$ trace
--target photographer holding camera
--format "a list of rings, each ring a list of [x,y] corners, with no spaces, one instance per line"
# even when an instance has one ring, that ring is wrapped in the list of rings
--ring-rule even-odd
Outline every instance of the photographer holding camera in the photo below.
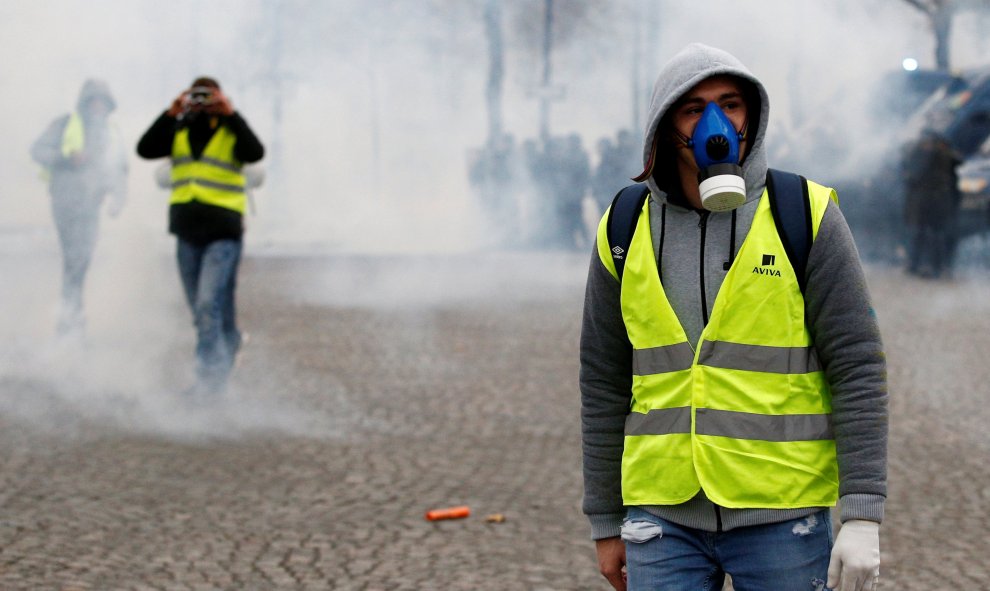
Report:
[[[169,232],[177,236],[177,262],[187,301],[192,311],[197,332],[196,359],[197,382],[190,392],[193,396],[214,395],[223,391],[243,337],[236,325],[235,294],[237,271],[242,251],[243,217],[247,209],[246,180],[242,169],[244,164],[260,161],[264,154],[264,148],[247,123],[236,111],[216,80],[201,76],[178,96],[143,135],[137,146],[138,155],[147,159],[171,157],[171,193],[169,213]]]

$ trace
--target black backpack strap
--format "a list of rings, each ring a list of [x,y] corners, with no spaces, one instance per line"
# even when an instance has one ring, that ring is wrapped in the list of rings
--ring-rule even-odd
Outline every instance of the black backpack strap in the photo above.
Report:
[[[641,183],[624,187],[614,198],[609,211],[606,230],[608,243],[619,280],[621,281],[625,259],[644,203],[649,193],[649,189],[646,184]]]
[[[776,227],[789,260],[795,272],[802,294],[805,290],[807,262],[812,242],[812,224],[807,180],[803,177],[793,173],[772,169],[768,169],[766,182],[770,207]]]

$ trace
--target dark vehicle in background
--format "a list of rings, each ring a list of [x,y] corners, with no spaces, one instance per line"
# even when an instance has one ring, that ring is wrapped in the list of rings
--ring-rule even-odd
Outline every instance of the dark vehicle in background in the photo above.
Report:
[[[955,83],[957,76],[941,70],[915,69],[917,70],[899,70],[887,72],[881,79],[874,94],[882,93],[887,98],[871,105],[873,117],[879,117],[883,111],[897,119],[905,121],[920,110],[925,103],[939,90]]]
[[[967,71],[937,91],[926,105],[927,109],[920,114],[924,126],[945,138],[963,163],[956,169],[961,197],[955,228],[959,241],[971,236],[990,233],[990,189],[986,186],[990,180],[990,67]]]
[[[946,140],[963,163],[956,171],[965,174],[965,183],[960,177],[960,188],[963,192],[963,203],[958,212],[957,232],[959,238],[990,232],[990,189],[980,185],[979,178],[990,181],[990,154],[983,151],[990,135],[990,67],[968,70],[957,75],[928,71],[907,72],[883,79],[888,102],[877,104],[886,111],[885,124],[896,130],[871,173],[841,180],[835,183],[843,209],[865,259],[895,263],[903,261],[908,231],[903,222],[903,206],[905,198],[904,169],[913,165],[905,157],[910,147],[926,131],[934,132]]]
[[[964,161],[978,151],[990,133],[990,68],[980,68],[955,77],[935,92],[922,108],[918,115],[923,126],[943,136]]]
[[[976,153],[957,168],[958,180],[958,185],[961,195],[958,228],[961,237],[974,234],[987,233],[990,228],[990,137],[988,137]]]

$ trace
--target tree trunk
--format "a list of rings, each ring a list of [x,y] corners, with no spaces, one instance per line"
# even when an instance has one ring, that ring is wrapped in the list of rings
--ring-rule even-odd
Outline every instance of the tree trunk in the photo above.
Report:
[[[551,95],[551,60],[553,17],[553,0],[545,0],[544,36],[543,41],[543,67],[542,88],[540,104],[540,138],[545,143],[550,137],[549,126]]]
[[[935,37],[935,53],[936,69],[947,72],[950,68],[950,58],[949,54],[953,13],[952,9],[947,6],[943,5],[935,9],[932,19],[933,27]]]
[[[489,51],[489,67],[486,91],[486,99],[488,111],[488,146],[493,148],[502,134],[502,100],[504,69],[504,48],[502,32],[502,10],[500,0],[487,0],[484,11],[484,22]]]

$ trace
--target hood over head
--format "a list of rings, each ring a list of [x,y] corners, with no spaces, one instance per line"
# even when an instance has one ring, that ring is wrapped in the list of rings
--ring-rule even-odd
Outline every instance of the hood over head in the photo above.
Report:
[[[722,50],[698,43],[692,43],[681,50],[662,68],[655,83],[644,136],[643,160],[644,172],[636,180],[645,180],[656,200],[666,200],[673,194],[671,203],[686,207],[687,203],[682,196],[676,167],[674,147],[666,139],[664,131],[669,125],[668,111],[682,96],[703,80],[720,75],[732,76],[744,81],[744,93],[748,108],[747,138],[748,147],[742,163],[748,201],[760,198],[765,184],[767,164],[764,138],[768,120],[769,102],[767,93],[763,85],[737,58]]]
[[[76,107],[77,111],[81,112],[85,111],[85,106],[87,102],[95,98],[100,98],[105,100],[110,106],[111,111],[116,108],[116,103],[110,91],[109,86],[104,80],[91,78],[86,80],[81,88]]]

